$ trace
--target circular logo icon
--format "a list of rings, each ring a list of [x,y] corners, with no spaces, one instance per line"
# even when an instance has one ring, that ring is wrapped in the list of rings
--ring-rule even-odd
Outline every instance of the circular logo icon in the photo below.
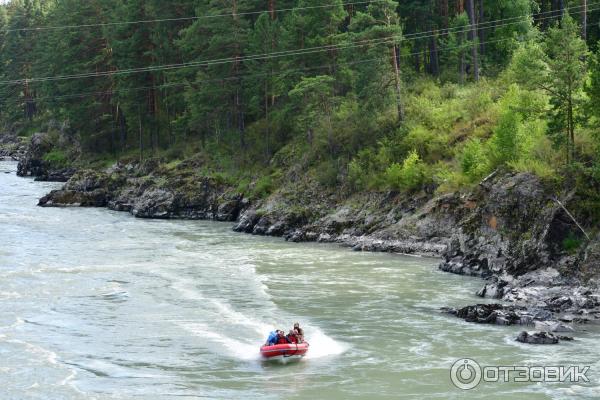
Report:
[[[481,382],[482,376],[482,370],[479,364],[475,361],[471,359],[460,359],[454,363],[451,369],[450,376],[452,383],[458,388],[464,390],[469,390],[474,388]]]

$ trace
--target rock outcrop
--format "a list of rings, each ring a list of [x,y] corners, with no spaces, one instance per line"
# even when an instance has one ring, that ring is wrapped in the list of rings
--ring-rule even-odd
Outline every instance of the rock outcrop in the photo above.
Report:
[[[27,151],[27,143],[23,139],[18,137],[12,133],[4,133],[0,135],[0,160],[17,161],[24,157]]]
[[[558,344],[561,340],[566,341],[571,341],[574,339],[572,337],[556,335],[545,331],[539,332],[531,332],[523,331],[517,336],[516,341],[523,343],[530,344]]]
[[[57,167],[45,160],[45,156],[53,150],[57,144],[50,134],[46,133],[35,133],[31,138],[27,150],[19,159],[19,163],[17,169],[17,175],[24,177],[34,177],[38,180],[43,181],[67,182],[72,177],[76,170],[71,167]]]
[[[474,322],[508,325],[533,323],[537,321],[571,319],[566,322],[583,322],[600,317],[600,298],[596,282],[590,278],[588,286],[582,286],[582,275],[570,272],[585,269],[590,277],[598,276],[599,241],[592,241],[577,253],[567,252],[562,246],[564,239],[582,234],[553,196],[553,192],[534,176],[526,173],[491,176],[470,193],[456,193],[438,196],[426,192],[411,196],[392,193],[344,194],[326,190],[310,180],[300,181],[292,188],[284,186],[265,199],[253,201],[226,182],[200,174],[202,161],[190,160],[169,168],[153,160],[142,163],[117,164],[103,172],[82,171],[74,175],[62,189],[51,193],[40,200],[41,206],[99,206],[130,213],[139,218],[161,218],[208,219],[236,222],[233,230],[258,235],[280,236],[292,242],[314,241],[340,244],[358,251],[380,251],[443,257],[440,270],[479,277],[487,280],[477,295],[504,301],[510,305],[478,305],[452,311],[458,317]]]
[[[564,210],[553,199],[554,193],[543,185],[538,178],[531,174],[523,173],[514,175],[509,175],[483,183],[479,188],[468,196],[460,207],[470,208],[458,222],[440,268],[445,271],[454,273],[484,277],[506,273],[512,276],[517,276],[546,267],[570,268],[576,260],[561,249],[562,242],[570,234],[579,234],[572,221],[564,214]]]
[[[144,165],[118,165],[104,172],[97,172],[89,170],[78,171],[60,190],[56,190],[39,200],[39,206],[52,207],[79,206],[84,207],[107,207],[112,210],[129,212],[138,218],[167,219],[171,218],[192,219],[213,219],[223,221],[235,221],[244,203],[243,197],[213,179],[202,177],[191,177],[183,178],[175,172],[167,173],[154,169],[158,167]]]
[[[62,189],[53,191],[39,200],[38,205],[45,207],[78,206],[83,207],[103,207],[107,206],[109,197],[109,178],[106,174],[88,170],[84,170],[77,173],[68,181]]]

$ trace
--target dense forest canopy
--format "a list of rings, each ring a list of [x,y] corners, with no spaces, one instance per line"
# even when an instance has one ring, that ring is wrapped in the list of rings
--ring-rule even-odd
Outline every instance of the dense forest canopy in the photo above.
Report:
[[[412,189],[429,185],[451,188],[475,182],[499,167],[530,171],[549,179],[560,179],[559,169],[576,166],[587,176],[598,176],[597,158],[600,85],[600,66],[596,51],[600,33],[600,2],[581,0],[328,0],[324,2],[280,0],[14,0],[0,6],[0,120],[5,129],[24,134],[56,125],[81,144],[79,154],[52,154],[57,163],[68,157],[162,157],[172,160],[202,153],[222,167],[248,165],[277,176],[276,168],[294,159],[313,169],[324,185],[344,181],[356,189]]]

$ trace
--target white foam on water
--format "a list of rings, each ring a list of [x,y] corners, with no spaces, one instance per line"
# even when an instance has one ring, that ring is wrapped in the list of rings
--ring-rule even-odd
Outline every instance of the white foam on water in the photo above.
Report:
[[[77,371],[73,369],[71,369],[70,372],[70,374],[61,381],[59,382],[59,386],[64,386],[68,384],[70,385],[71,383],[77,375]]]
[[[25,347],[26,351],[37,356],[38,356],[48,362],[49,364],[56,365],[58,364],[57,359],[57,354],[49,350],[47,350],[41,347],[21,340],[15,339],[6,340],[6,342],[14,344],[22,345]]]
[[[242,341],[232,337],[211,330],[207,325],[201,323],[179,322],[178,325],[194,335],[204,339],[203,344],[207,341],[212,344],[208,349],[229,357],[244,360],[255,360],[259,358],[259,353],[257,344]]]
[[[8,330],[16,328],[24,324],[25,322],[25,320],[19,317],[16,317],[16,319],[14,323],[10,325],[6,326],[0,326],[0,329],[3,330]],[[0,338],[5,337],[3,334]]]
[[[0,291],[0,299],[17,299],[22,297],[22,295],[16,292],[12,291],[13,292],[4,291]]]
[[[349,346],[343,343],[337,341],[320,330],[320,329],[309,326],[308,328],[305,327],[306,340],[310,343],[310,347],[306,357],[308,359],[314,359],[332,356],[340,355],[348,350]]]
[[[276,329],[287,329],[281,327],[291,326],[298,317],[287,317],[278,311],[267,292],[264,277],[259,277],[253,269],[253,281],[256,285],[259,292],[265,295],[265,301],[255,313],[253,309],[238,310],[230,303],[222,299],[208,297],[195,286],[192,280],[169,273],[160,274],[171,281],[171,287],[188,299],[203,303],[198,309],[198,320],[182,320],[173,322],[194,335],[202,338],[207,349],[226,356],[242,360],[254,360],[259,358],[259,349],[270,332]],[[310,343],[310,347],[307,358],[314,359],[343,354],[349,347],[327,335],[321,329],[310,325],[305,326],[306,338]],[[268,321],[263,320],[265,315],[273,315]],[[238,332],[243,332],[246,336],[240,337]],[[252,314],[262,315],[261,317]]]
[[[274,327],[257,319],[249,317],[246,315],[233,309],[229,304],[215,299],[211,299],[210,302],[216,309],[220,317],[225,321],[232,324],[251,328],[259,335],[266,335],[275,328]]]

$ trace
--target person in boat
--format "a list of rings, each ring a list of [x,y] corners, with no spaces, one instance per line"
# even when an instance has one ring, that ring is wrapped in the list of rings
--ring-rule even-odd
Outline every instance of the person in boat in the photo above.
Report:
[[[277,330],[270,332],[270,333],[267,340],[265,344],[267,346],[269,346],[277,344],[279,332],[281,332],[278,330]]]
[[[278,333],[277,344],[288,344],[290,343],[287,338],[284,332],[284,331],[279,330]]]
[[[292,344],[298,344],[299,342],[298,332],[295,330],[290,330],[287,336],[286,337],[289,343]]]
[[[298,341],[300,343],[302,343],[304,340],[304,332],[302,328],[300,328],[299,324],[297,321],[294,325],[294,330],[297,331]]]

